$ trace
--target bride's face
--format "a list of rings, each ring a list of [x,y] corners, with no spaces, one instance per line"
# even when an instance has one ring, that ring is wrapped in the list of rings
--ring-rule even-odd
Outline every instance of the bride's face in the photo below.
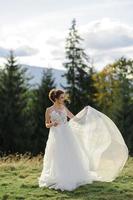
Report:
[[[65,95],[63,94],[61,94],[58,99],[56,99],[57,102],[61,104],[63,104],[65,99]]]

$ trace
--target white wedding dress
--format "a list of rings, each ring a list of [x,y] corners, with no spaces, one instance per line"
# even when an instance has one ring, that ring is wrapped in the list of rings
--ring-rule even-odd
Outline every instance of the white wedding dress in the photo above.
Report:
[[[112,120],[103,113],[99,111],[88,105],[89,106],[84,107],[81,111],[68,121],[67,120],[67,114],[64,108],[62,111],[56,110],[51,111],[51,120],[59,121],[60,124],[55,127],[51,127],[49,132],[49,136],[46,144],[45,153],[43,161],[43,168],[41,174],[38,178],[39,187],[47,187],[56,189],[72,191],[81,185],[92,183],[94,181],[101,181],[110,182],[114,180],[119,174],[124,166],[128,158],[128,149],[121,134],[119,130]]]

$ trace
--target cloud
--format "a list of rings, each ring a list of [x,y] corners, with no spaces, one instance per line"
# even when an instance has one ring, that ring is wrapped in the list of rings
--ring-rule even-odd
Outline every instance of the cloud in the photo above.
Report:
[[[63,43],[64,43],[64,37],[63,39],[61,34],[60,36],[51,36],[46,40],[46,44],[53,46],[57,46],[57,44],[60,45]]]
[[[35,55],[39,52],[38,49],[35,49],[28,46],[21,46],[21,47],[14,49],[12,49],[14,52],[16,57],[17,56],[21,57],[26,56],[31,56]],[[7,57],[8,56],[11,49],[9,49],[1,47],[0,48],[0,57]]]
[[[56,60],[63,60],[65,57],[65,51],[64,51],[59,48],[54,49],[56,50],[51,51],[51,54],[53,58],[51,59]]]
[[[85,47],[88,48],[102,50],[106,50],[118,48],[128,47],[133,46],[133,28],[132,28],[129,26],[121,23],[121,22],[108,19],[107,17],[106,19],[104,19],[92,22],[86,25],[84,26],[86,27],[81,27],[82,34],[84,39],[85,39]]]
[[[15,54],[18,56],[30,56],[35,55],[40,51],[36,48],[37,49],[33,48],[32,48],[28,46],[22,46],[20,47],[15,50]]]
[[[65,54],[65,41],[68,35],[68,30],[70,27],[71,19],[69,22],[67,17],[62,16],[63,20],[56,24],[54,18],[56,17],[53,15],[45,15],[41,18],[39,17],[34,20],[30,21],[30,20],[20,25],[16,26],[9,26],[1,28],[0,35],[0,58],[8,54],[10,48],[14,49],[17,56],[21,58],[21,62],[26,64],[30,64],[32,65],[36,63],[36,65],[46,66],[50,65],[54,67],[63,68],[62,62],[64,62]],[[128,24],[118,20],[107,18],[98,18],[98,20],[88,20],[84,21],[84,23],[80,21],[81,25],[77,27],[81,36],[84,40],[82,44],[86,52],[93,58],[95,66],[98,66],[98,69],[102,68],[106,64],[107,64],[117,58],[124,55],[129,57],[133,56],[133,28]],[[64,25],[64,21],[67,26],[62,26],[62,22]],[[60,13],[58,13],[58,19],[60,19]],[[55,26],[53,25],[55,22]]]
[[[88,54],[93,58],[94,62],[94,63],[97,67],[97,69],[101,69],[102,68],[107,64],[114,61],[115,59],[119,59],[121,56],[125,56],[129,58],[133,57],[133,28],[129,25],[123,23],[117,20],[112,20],[108,18],[105,18],[101,20],[96,20],[89,23],[83,26],[79,26],[79,31],[83,39],[84,39],[83,46],[87,53]]]
[[[108,18],[102,18],[104,19],[92,21],[83,26],[78,26],[79,33],[84,40],[81,45],[83,46],[87,54],[94,60],[94,64],[96,65],[97,69],[101,69],[102,68],[107,64],[114,61],[116,59],[120,58],[121,56],[125,56],[131,58],[133,55],[133,28],[129,25],[123,23],[117,20],[112,20]],[[65,57],[65,51],[63,45],[62,37],[61,36],[57,38],[54,35],[53,37],[49,37],[48,41],[47,39],[47,44],[52,45],[53,47],[50,52],[52,57],[52,60],[60,60],[62,63]],[[65,36],[63,39],[65,45]]]

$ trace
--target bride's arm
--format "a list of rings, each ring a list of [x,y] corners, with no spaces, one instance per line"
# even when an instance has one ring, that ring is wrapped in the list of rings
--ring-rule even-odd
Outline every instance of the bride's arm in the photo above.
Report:
[[[46,108],[45,115],[45,124],[46,128],[49,128],[53,126],[54,124],[55,123],[51,122],[50,117],[49,111],[50,112],[48,108]]]
[[[73,113],[65,106],[66,112],[67,110],[67,115],[70,119],[74,117]]]

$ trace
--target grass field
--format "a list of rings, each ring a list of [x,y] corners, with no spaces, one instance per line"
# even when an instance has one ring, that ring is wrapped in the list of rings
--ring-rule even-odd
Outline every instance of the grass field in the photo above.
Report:
[[[70,192],[68,191],[63,191],[45,188],[39,188],[38,185],[37,178],[40,174],[42,169],[43,159],[42,153],[37,156],[32,158],[29,154],[21,155],[17,154],[15,155],[3,156],[0,161],[0,200],[46,200],[63,200],[68,199],[72,200],[76,199],[81,200],[133,200],[133,158],[130,156],[123,170],[115,181],[109,183],[105,182],[93,182],[92,184],[88,184],[80,187],[75,190]]]

